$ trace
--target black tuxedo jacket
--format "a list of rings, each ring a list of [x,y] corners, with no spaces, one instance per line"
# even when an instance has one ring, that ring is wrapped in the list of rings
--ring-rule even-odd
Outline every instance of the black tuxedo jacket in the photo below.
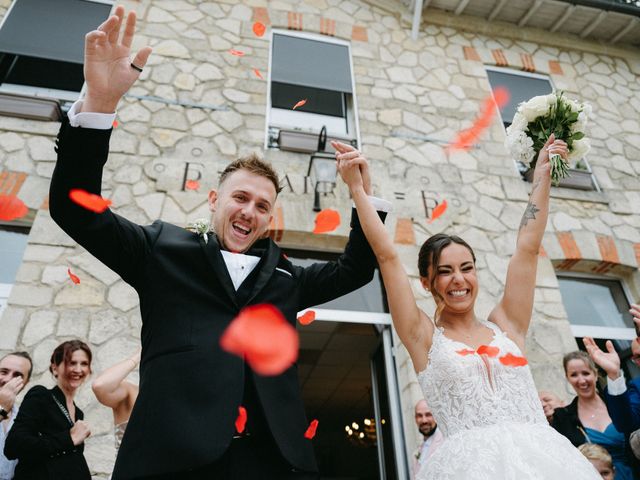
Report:
[[[262,250],[261,260],[252,274],[254,283],[249,290],[243,285],[235,292],[215,236],[211,235],[207,244],[197,234],[161,221],[145,226],[137,225],[110,211],[94,214],[69,201],[69,190],[78,187],[99,195],[103,168],[107,158],[111,131],[74,128],[64,122],[58,137],[58,160],[51,183],[50,210],[52,218],[74,239],[137,290],[142,317],[142,353],[139,394],[119,452],[113,476],[115,480],[182,471],[211,463],[226,451],[235,432],[234,422],[243,398],[245,368],[243,360],[222,350],[219,345],[220,335],[244,306],[265,303],[274,304],[294,326],[297,311],[337,298],[369,282],[374,273],[375,259],[354,214],[348,243],[342,256],[335,262],[319,263],[306,268],[296,267],[282,255],[278,246],[267,238],[256,243]],[[265,420],[283,456],[295,469],[317,471],[311,442],[303,437],[308,424],[300,396],[296,364],[280,375],[268,377],[254,375],[255,390],[265,413]]]
[[[91,476],[83,454],[84,444],[74,445],[70,435],[71,424],[54,400],[53,395],[63,406],[67,404],[63,393],[57,386],[50,390],[38,384],[28,391],[20,407],[14,423],[7,436],[4,450],[6,458],[19,460],[15,472],[14,480],[90,480]],[[76,406],[75,421],[84,419],[83,412]]]

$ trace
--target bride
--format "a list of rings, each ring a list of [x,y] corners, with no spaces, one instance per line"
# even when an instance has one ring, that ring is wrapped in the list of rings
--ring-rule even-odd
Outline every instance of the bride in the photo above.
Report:
[[[424,395],[446,439],[419,471],[418,480],[483,479],[527,480],[557,479],[596,480],[600,478],[597,472],[573,445],[549,426],[541,407],[529,367],[524,364],[525,339],[532,313],[538,253],[547,221],[550,189],[550,172],[549,155],[558,154],[566,159],[568,152],[566,143],[551,136],[538,156],[530,198],[520,224],[516,248],[509,265],[503,297],[486,320],[478,319],[473,309],[479,289],[474,251],[458,236],[438,234],[429,238],[420,248],[418,264],[422,286],[433,294],[437,307],[433,320],[417,306],[407,275],[391,240],[364,192],[362,177],[368,175],[367,160],[350,145],[333,142],[339,171],[353,197],[363,229],[379,263],[395,329],[411,357]]]

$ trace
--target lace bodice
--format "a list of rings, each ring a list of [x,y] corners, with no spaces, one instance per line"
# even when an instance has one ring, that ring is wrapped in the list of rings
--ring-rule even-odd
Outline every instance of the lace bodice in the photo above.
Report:
[[[475,353],[467,355],[455,353],[460,350],[471,350],[469,346],[447,338],[440,327],[435,330],[427,368],[418,374],[418,379],[426,399],[445,437],[449,437],[474,428],[509,423],[547,424],[528,365],[519,367],[505,366],[498,359],[508,353],[522,357],[522,352],[512,340],[494,324],[490,322],[483,322],[495,332],[490,346],[499,348],[499,354],[493,358]]]

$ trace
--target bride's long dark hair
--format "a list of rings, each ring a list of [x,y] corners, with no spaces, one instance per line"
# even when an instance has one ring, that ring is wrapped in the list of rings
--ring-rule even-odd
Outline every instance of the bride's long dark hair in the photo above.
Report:
[[[442,250],[453,243],[461,245],[467,248],[472,256],[474,264],[476,263],[476,257],[474,252],[470,245],[460,237],[443,233],[438,233],[428,238],[423,244],[420,249],[418,257],[418,265],[419,273],[422,278],[428,279],[429,283],[429,289],[435,300],[437,307],[434,316],[434,321],[437,325],[438,319],[444,307],[443,297],[436,291],[435,286],[436,272],[439,262]],[[432,267],[432,273],[429,278],[429,268]]]

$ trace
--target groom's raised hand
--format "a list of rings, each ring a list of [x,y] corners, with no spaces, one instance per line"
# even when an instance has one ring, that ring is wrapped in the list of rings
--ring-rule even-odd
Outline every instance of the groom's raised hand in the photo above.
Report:
[[[87,87],[87,92],[81,110],[85,112],[108,113],[114,113],[117,105],[122,96],[126,93],[141,73],[131,65],[133,64],[141,69],[145,66],[152,49],[147,46],[140,49],[132,60],[130,56],[130,50],[135,31],[136,15],[134,11],[130,11],[126,18],[124,33],[120,36],[121,27],[124,20],[125,10],[123,6],[118,6],[113,14],[95,30],[88,33],[85,37],[84,74]]]

